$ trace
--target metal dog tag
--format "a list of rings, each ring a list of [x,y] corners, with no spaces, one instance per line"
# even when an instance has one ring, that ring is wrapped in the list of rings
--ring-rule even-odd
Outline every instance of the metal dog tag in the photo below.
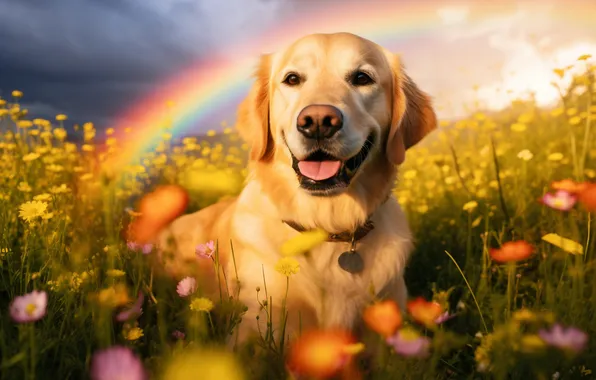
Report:
[[[362,272],[364,268],[364,262],[362,258],[359,253],[354,250],[350,250],[342,253],[338,259],[338,263],[341,268],[346,271],[350,273],[355,274]]]

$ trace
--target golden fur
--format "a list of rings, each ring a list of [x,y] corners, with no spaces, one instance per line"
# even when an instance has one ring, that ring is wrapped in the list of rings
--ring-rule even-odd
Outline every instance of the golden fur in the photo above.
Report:
[[[297,333],[299,314],[303,329],[313,326],[355,328],[362,310],[371,300],[371,285],[379,297],[391,297],[404,307],[407,295],[403,274],[412,246],[411,236],[403,211],[392,196],[385,202],[396,180],[397,168],[405,158],[405,151],[419,141],[436,127],[436,118],[429,99],[406,75],[397,56],[370,41],[348,33],[308,35],[280,52],[263,56],[257,69],[255,83],[238,110],[237,129],[250,145],[250,173],[245,188],[237,198],[218,203],[193,214],[180,217],[161,236],[161,247],[171,238],[176,242],[175,259],[167,269],[183,276],[187,260],[194,261],[196,246],[210,240],[219,240],[221,262],[228,278],[228,285],[233,287],[234,265],[229,254],[230,238],[233,244],[237,272],[240,283],[239,298],[249,308],[239,327],[239,339],[243,340],[257,330],[256,316],[260,315],[261,330],[265,329],[266,318],[257,301],[256,287],[264,288],[263,271],[269,296],[273,298],[274,324],[279,320],[281,303],[286,290],[286,278],[273,269],[280,256],[280,245],[298,233],[281,220],[292,220],[308,228],[321,228],[330,233],[354,230],[371,215],[376,228],[356,245],[365,262],[362,274],[353,275],[340,269],[337,263],[338,255],[349,249],[349,243],[327,242],[314,249],[308,257],[299,257],[301,271],[291,278],[288,296],[289,317],[287,332]],[[341,135],[343,156],[347,158],[359,152],[371,130],[381,137],[346,190],[333,196],[313,196],[301,188],[291,164],[290,148],[295,156],[306,154],[295,124],[298,113],[309,104],[328,104],[339,108],[344,115],[344,124]],[[375,84],[356,88],[346,81],[346,72],[363,67],[374,75]],[[307,78],[300,86],[291,87],[281,84],[288,70],[300,72]],[[264,290],[258,296],[264,300]],[[214,276],[212,272],[201,276]],[[282,143],[282,133],[287,143]]]

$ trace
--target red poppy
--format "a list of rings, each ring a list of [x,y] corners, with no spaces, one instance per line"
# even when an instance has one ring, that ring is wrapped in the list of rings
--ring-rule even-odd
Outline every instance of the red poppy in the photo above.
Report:
[[[292,345],[289,353],[287,365],[289,370],[294,374],[302,376],[320,378],[329,378],[336,375],[350,364],[353,353],[348,349],[357,342],[349,332],[341,330],[312,330],[302,334]]]
[[[427,301],[421,297],[409,301],[407,305],[408,312],[409,312],[413,319],[427,327],[431,327],[435,325],[438,318],[443,314],[443,310],[442,306],[438,303],[434,301]]]
[[[159,187],[152,192],[144,196],[141,200],[139,210],[142,216],[136,219],[131,227],[130,233],[132,236],[128,239],[138,243],[143,244],[151,241],[159,232],[163,228],[177,217],[183,213],[187,206],[189,200],[186,191],[180,187],[175,185],[165,185]]]
[[[392,300],[387,300],[382,302],[376,303],[367,307],[363,314],[363,319],[364,321],[370,329],[385,337],[387,337],[394,334],[401,325],[403,320],[398,306],[396,302]]]
[[[512,241],[504,243],[499,249],[493,248],[490,249],[489,253],[492,259],[497,262],[502,263],[513,262],[520,261],[526,259],[531,256],[534,251],[534,247],[525,241],[521,240],[519,241]]]
[[[596,212],[596,184],[592,183],[586,185],[586,187],[578,194],[578,198],[581,204],[590,212]]]

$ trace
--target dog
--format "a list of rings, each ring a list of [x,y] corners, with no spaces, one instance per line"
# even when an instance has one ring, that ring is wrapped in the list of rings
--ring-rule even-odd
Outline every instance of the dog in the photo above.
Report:
[[[282,302],[287,291],[287,312],[286,331],[290,338],[309,328],[339,328],[353,330],[359,325],[362,311],[375,298],[394,299],[404,310],[408,295],[403,275],[414,243],[404,213],[392,195],[399,165],[403,163],[407,149],[415,145],[436,128],[436,116],[429,96],[420,90],[405,72],[399,57],[373,42],[350,33],[309,34],[278,52],[262,56],[256,70],[254,84],[238,109],[236,128],[249,147],[249,172],[245,186],[238,197],[222,201],[192,214],[179,217],[162,232],[158,243],[161,248],[173,243],[173,259],[166,269],[179,276],[189,274],[190,263],[196,262],[195,249],[198,244],[217,239],[220,267],[242,303],[248,308],[237,331],[237,342],[243,342],[266,328],[267,317],[262,306],[267,288],[274,328],[280,324]],[[282,244],[303,231],[317,228],[327,231],[329,239],[304,256],[297,257],[301,270],[289,278],[289,288],[285,289],[287,277],[275,270]],[[210,261],[198,268],[202,279],[218,278]],[[238,283],[229,280],[238,277]]]

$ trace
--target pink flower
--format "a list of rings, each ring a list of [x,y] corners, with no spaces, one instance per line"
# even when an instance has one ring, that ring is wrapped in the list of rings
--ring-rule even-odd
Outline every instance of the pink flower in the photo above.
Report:
[[[130,250],[135,251],[141,250],[143,254],[147,255],[148,254],[152,252],[153,248],[153,244],[147,243],[149,244],[139,244],[133,241],[129,241],[128,243],[127,241],[127,246]]]
[[[185,334],[179,330],[176,330],[172,332],[172,336],[174,339],[181,340],[185,339]]]
[[[182,297],[186,297],[190,295],[196,291],[197,286],[196,279],[192,277],[184,277],[178,284],[176,290],[179,296]]]
[[[116,379],[139,380],[146,380],[148,377],[140,359],[135,355],[131,349],[121,346],[115,346],[95,352],[92,359],[90,370],[91,380],[112,380]]]
[[[544,330],[540,330],[538,334],[543,341],[549,345],[563,349],[568,349],[575,352],[579,352],[583,350],[588,340],[587,334],[576,328],[572,327],[564,328],[559,324],[555,324],[550,331]]]
[[[399,330],[398,330],[396,334],[387,338],[386,342],[394,348],[395,352],[403,356],[412,357],[423,358],[428,356],[430,345],[430,339],[421,335],[413,329],[405,327]]]
[[[138,292],[138,297],[135,303],[128,309],[122,311],[116,315],[116,321],[121,322],[127,321],[133,318],[136,318],[142,314],[142,307],[144,300],[144,296],[142,292]]]
[[[574,206],[577,201],[577,196],[574,195],[564,190],[557,190],[554,194],[550,193],[546,193],[542,198],[542,202],[548,206],[554,209],[562,211],[569,211]]]
[[[47,293],[44,291],[37,291],[35,290],[30,293],[20,296],[15,297],[9,307],[10,314],[13,320],[18,323],[25,323],[34,322],[41,319],[45,316],[47,307]]]
[[[215,245],[214,241],[210,241],[204,244],[200,244],[196,247],[195,251],[197,255],[198,256],[202,258],[209,259],[211,259],[214,253],[215,249]]]
[[[435,324],[439,325],[455,317],[457,315],[455,314],[449,314],[448,310],[447,312],[446,310],[445,312],[438,316],[435,320]]]

